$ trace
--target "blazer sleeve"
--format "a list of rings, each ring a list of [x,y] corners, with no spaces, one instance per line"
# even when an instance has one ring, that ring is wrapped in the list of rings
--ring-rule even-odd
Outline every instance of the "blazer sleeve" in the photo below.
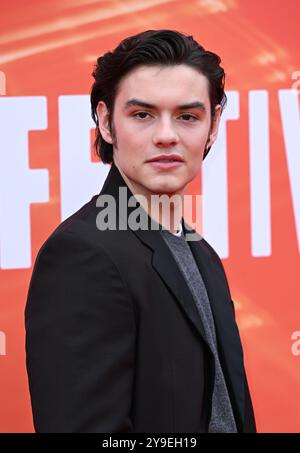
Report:
[[[88,243],[79,236],[64,232],[49,238],[40,250],[36,260],[30,283],[25,312],[26,338],[26,362],[32,407],[35,432],[132,432],[132,423],[130,415],[134,369],[135,343],[135,323],[133,303],[114,263],[103,248]]]

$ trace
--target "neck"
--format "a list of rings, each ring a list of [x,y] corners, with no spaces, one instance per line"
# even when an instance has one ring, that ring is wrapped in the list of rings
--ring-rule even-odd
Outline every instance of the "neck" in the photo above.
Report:
[[[180,222],[183,215],[183,190],[171,193],[152,193],[128,179],[126,175],[118,168],[129,189],[141,205],[142,207],[153,220],[161,225],[172,233],[176,233],[180,228]]]

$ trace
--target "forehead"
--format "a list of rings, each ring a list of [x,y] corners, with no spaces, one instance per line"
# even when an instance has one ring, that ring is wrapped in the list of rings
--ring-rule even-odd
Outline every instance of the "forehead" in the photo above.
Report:
[[[201,73],[195,69],[183,64],[174,66],[140,66],[134,69],[121,80],[116,98],[116,103],[124,104],[131,97],[140,98],[148,101],[156,105],[167,106],[171,106],[197,100],[207,104],[209,103],[209,84],[207,78]]]

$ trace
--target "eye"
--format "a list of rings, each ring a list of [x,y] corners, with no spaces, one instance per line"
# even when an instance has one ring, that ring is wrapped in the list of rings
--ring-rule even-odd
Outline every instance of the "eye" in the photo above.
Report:
[[[185,113],[180,116],[182,117],[186,117],[191,118],[193,119],[193,121],[185,120],[185,121],[189,122],[193,122],[195,119],[196,120],[198,119],[194,116],[190,114]]]
[[[146,116],[142,117],[138,115],[150,115],[149,113],[144,111],[139,111],[141,112],[135,112],[137,113],[133,114],[133,118],[134,117],[138,118],[142,120],[146,118],[144,117]]]

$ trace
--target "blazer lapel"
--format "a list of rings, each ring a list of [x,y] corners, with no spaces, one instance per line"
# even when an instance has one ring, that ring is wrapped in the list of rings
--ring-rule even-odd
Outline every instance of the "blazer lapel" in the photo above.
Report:
[[[243,427],[244,421],[244,406],[245,402],[243,353],[238,330],[236,323],[232,314],[231,302],[231,298],[223,272],[219,265],[214,264],[216,259],[205,245],[205,241],[199,234],[199,241],[189,241],[191,249],[200,271],[208,294],[214,319],[218,343],[219,354],[228,388],[234,406],[236,406],[239,422]]]
[[[204,342],[206,343],[205,333],[203,325],[196,306],[194,302],[189,288],[181,272],[168,247],[158,231],[150,231],[138,230],[134,232],[144,244],[151,248],[153,252],[153,258],[152,263],[153,267],[160,276],[184,311],[187,316],[201,336]]]

